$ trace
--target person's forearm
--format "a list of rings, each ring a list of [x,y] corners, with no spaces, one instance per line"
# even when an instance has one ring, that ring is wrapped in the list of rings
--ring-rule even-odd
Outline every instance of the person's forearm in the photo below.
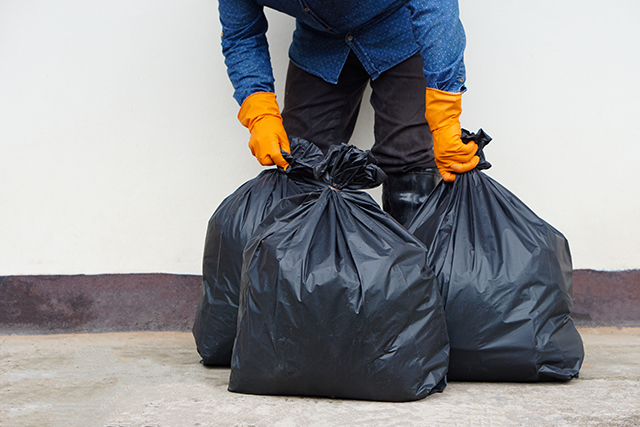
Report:
[[[412,26],[423,59],[426,90],[425,97],[425,117],[432,131],[435,162],[444,181],[454,182],[456,174],[466,172],[474,168],[480,159],[475,154],[477,150],[475,143],[464,144],[460,138],[461,132],[460,119],[462,94],[466,91],[465,82],[466,77],[463,58],[466,41],[463,27],[459,19],[458,4],[457,0],[408,0],[406,3],[411,12]]]
[[[222,26],[221,44],[228,74],[234,88],[234,97],[240,106],[247,97],[254,93],[261,92],[274,92],[274,81],[266,36],[267,22],[263,12],[263,8],[251,0],[219,0],[220,19]]]
[[[427,87],[453,93],[461,93],[465,91],[466,74],[464,64],[464,52],[466,44],[466,38],[463,26],[459,18],[458,4],[457,0],[407,0],[406,5],[411,12],[412,27],[424,64],[423,70]]]

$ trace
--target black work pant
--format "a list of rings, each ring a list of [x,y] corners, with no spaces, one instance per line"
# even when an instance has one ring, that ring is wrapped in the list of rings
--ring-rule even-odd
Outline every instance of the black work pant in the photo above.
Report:
[[[332,84],[301,69],[292,63],[289,64],[286,83],[284,109],[282,113],[285,130],[289,135],[303,138],[316,144],[326,153],[331,145],[349,142],[353,132],[366,85],[370,83],[372,90],[370,101],[375,113],[374,142],[371,151],[378,161],[379,166],[388,174],[403,173],[435,167],[431,132],[425,118],[425,83],[422,58],[417,54],[381,74],[376,80],[372,80],[352,51],[348,57],[337,84]]]

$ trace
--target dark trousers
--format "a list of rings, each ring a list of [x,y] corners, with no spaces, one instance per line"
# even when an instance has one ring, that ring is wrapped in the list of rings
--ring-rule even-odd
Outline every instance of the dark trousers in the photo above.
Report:
[[[425,118],[425,79],[422,71],[423,63],[421,57],[417,54],[383,73],[373,82],[353,52],[348,57],[337,84],[328,83],[322,79],[304,71],[292,63],[289,64],[286,83],[284,109],[282,113],[285,130],[289,135],[303,138],[316,144],[326,153],[331,145],[349,142],[353,132],[366,85],[370,83],[372,90],[370,101],[375,113],[374,142],[371,151],[378,161],[379,166],[388,174],[403,173],[435,167],[431,132]]]

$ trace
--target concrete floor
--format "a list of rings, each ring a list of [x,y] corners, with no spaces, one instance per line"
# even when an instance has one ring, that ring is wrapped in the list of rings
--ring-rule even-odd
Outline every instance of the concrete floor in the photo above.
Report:
[[[450,383],[444,392],[416,402],[392,403],[234,394],[226,391],[229,369],[211,369],[201,366],[191,333],[171,332],[147,332],[53,335],[0,335],[0,427],[45,426],[98,426],[143,427],[230,426],[234,427],[265,426],[421,426],[640,426],[640,328],[581,328],[587,355],[579,379],[566,383],[517,384],[513,383]]]

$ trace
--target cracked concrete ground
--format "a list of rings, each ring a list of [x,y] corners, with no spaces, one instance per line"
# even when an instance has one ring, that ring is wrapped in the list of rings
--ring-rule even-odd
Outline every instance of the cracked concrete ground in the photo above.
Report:
[[[416,402],[396,403],[234,394],[227,391],[229,369],[211,369],[200,365],[192,334],[182,332],[145,332],[55,335],[0,335],[0,427],[44,426],[177,427],[196,426],[223,427],[374,426],[640,426],[640,328],[606,328],[580,329],[585,345],[586,355],[580,378],[566,383],[483,383],[451,382],[444,392]]]

